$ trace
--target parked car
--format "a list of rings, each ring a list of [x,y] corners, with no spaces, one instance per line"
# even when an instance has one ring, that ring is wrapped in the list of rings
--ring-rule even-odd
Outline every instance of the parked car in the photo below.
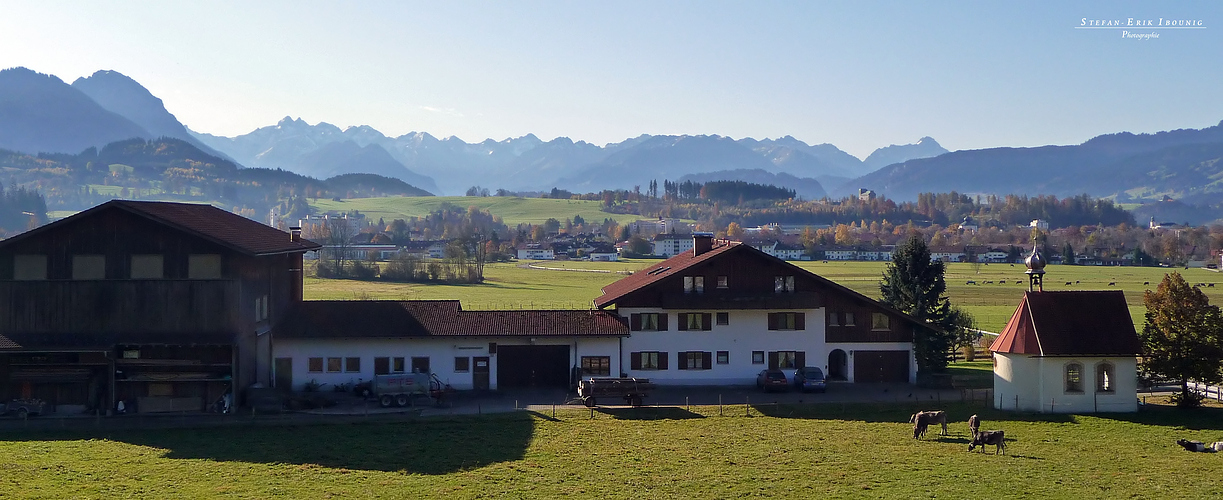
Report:
[[[825,377],[821,369],[817,367],[804,367],[796,370],[793,375],[793,383],[795,388],[803,392],[813,391],[822,393],[826,391],[826,384]]]
[[[779,389],[784,391],[789,389],[789,382],[784,371],[780,369],[765,369],[758,374],[756,383],[757,387],[765,392],[769,392],[775,389]]]

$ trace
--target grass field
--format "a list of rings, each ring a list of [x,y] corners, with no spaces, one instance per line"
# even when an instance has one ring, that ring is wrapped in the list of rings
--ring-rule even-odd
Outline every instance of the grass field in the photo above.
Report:
[[[397,218],[422,217],[446,203],[462,207],[476,206],[502,218],[505,223],[512,227],[520,223],[540,224],[549,218],[562,220],[578,215],[590,223],[602,223],[605,218],[610,218],[623,224],[641,218],[636,215],[610,214],[601,210],[602,205],[599,201],[505,197],[472,197],[450,196],[446,197],[386,197],[346,199],[338,202],[326,199],[320,199],[311,203],[312,207],[321,212],[358,210],[372,220],[383,219],[388,223]]]
[[[634,271],[650,266],[658,260],[638,260],[614,262],[542,261],[534,264],[541,267],[609,271],[605,273],[524,269],[512,264],[497,264],[486,267],[486,283],[478,285],[449,285],[397,284],[306,278],[306,299],[346,299],[363,298],[405,300],[418,299],[460,299],[466,309],[508,309],[587,308],[601,292],[601,288],[623,277],[620,271]],[[980,329],[998,333],[1009,319],[1027,287],[1023,266],[951,264],[947,272],[948,294],[954,304],[962,306],[975,315]],[[1124,290],[1136,328],[1141,328],[1144,320],[1143,291],[1156,285],[1170,269],[1162,268],[1067,266],[1049,266],[1045,290]],[[878,286],[885,264],[877,262],[796,262],[797,265],[873,298],[879,298]],[[1215,287],[1201,288],[1214,304],[1223,304],[1223,275],[1204,269],[1179,269],[1189,283],[1221,283]],[[966,284],[971,280],[978,284]]]
[[[717,407],[614,409],[560,411],[556,416],[528,412],[466,417],[435,417],[395,423],[164,430],[0,435],[0,496],[22,498],[198,498],[203,497],[290,498],[728,498],[749,496],[799,498],[1206,498],[1223,493],[1223,454],[1186,453],[1175,444],[1176,439],[1223,440],[1223,407],[1187,411],[1150,406],[1141,413],[1091,416],[1013,414],[957,404],[944,405],[951,419],[949,436],[912,440],[907,405],[807,405],[753,407],[727,406],[719,417]],[[1009,439],[1005,456],[967,452],[966,417],[974,412],[983,418],[983,429],[1004,429]]]

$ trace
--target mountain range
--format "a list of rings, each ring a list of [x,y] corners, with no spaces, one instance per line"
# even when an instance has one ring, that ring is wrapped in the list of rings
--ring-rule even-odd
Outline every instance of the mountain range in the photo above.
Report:
[[[774,139],[732,138],[715,135],[642,135],[602,146],[561,137],[545,142],[534,135],[469,143],[452,136],[440,139],[421,131],[390,137],[369,126],[341,127],[286,117],[277,123],[232,138],[193,132],[165,109],[163,102],[134,80],[114,71],[101,71],[68,85],[56,77],[21,68],[0,71],[0,149],[29,153],[76,153],[126,139],[168,137],[185,141],[205,153],[245,167],[280,169],[321,179],[349,173],[372,173],[397,179],[436,194],[460,194],[473,185],[517,191],[547,191],[554,187],[577,192],[644,186],[652,180],[736,180],[773,183],[796,190],[803,198],[841,197],[866,187],[895,200],[914,199],[918,193],[956,191],[969,194],[1089,195],[1125,201],[1157,200],[1169,196],[1189,203],[1210,204],[1223,202],[1223,122],[1212,127],[1143,134],[1123,132],[1095,137],[1081,144],[1017,148],[1007,147],[949,152],[929,136],[914,143],[883,147],[861,160],[830,144],[809,144],[790,136]]]

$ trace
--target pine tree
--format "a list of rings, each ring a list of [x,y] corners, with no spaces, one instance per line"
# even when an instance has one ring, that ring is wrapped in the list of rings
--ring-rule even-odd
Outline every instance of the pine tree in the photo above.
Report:
[[[1147,308],[1144,327],[1140,335],[1143,345],[1143,368],[1150,373],[1177,380],[1181,386],[1181,394],[1176,398],[1179,406],[1197,406],[1201,397],[1189,391],[1188,381],[1209,384],[1223,383],[1223,327],[1223,314],[1217,306],[1210,305],[1206,296],[1200,289],[1191,286],[1176,272],[1165,276],[1154,292],[1148,290],[1144,294],[1144,302]]]
[[[939,372],[945,369],[947,361],[947,353],[954,344],[957,318],[952,315],[950,303],[946,296],[945,267],[941,261],[931,261],[929,248],[919,236],[913,235],[893,252],[893,259],[884,272],[880,288],[883,302],[925,323],[930,328],[919,328],[914,335],[914,352],[919,372]]]

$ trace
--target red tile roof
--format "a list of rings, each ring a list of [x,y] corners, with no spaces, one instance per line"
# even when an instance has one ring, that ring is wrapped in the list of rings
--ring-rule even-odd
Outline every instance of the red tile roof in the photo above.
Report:
[[[1049,291],[1045,292],[1026,292],[1018,308],[1000,335],[990,346],[992,352],[1049,356],[1141,356],[1142,349],[1122,291]]]
[[[306,301],[298,307],[293,317],[278,329],[278,338],[387,338],[453,336],[628,336],[628,327],[616,315],[602,311],[574,310],[547,310],[463,311],[458,300],[437,301]]]
[[[5,241],[10,242],[19,240],[31,235],[53,230],[61,224],[67,223],[96,212],[111,209],[121,209],[211,241],[248,255],[269,255],[317,250],[321,245],[308,240],[291,241],[290,234],[275,228],[224,210],[205,204],[117,200],[113,200],[72,216],[18,235]]]

